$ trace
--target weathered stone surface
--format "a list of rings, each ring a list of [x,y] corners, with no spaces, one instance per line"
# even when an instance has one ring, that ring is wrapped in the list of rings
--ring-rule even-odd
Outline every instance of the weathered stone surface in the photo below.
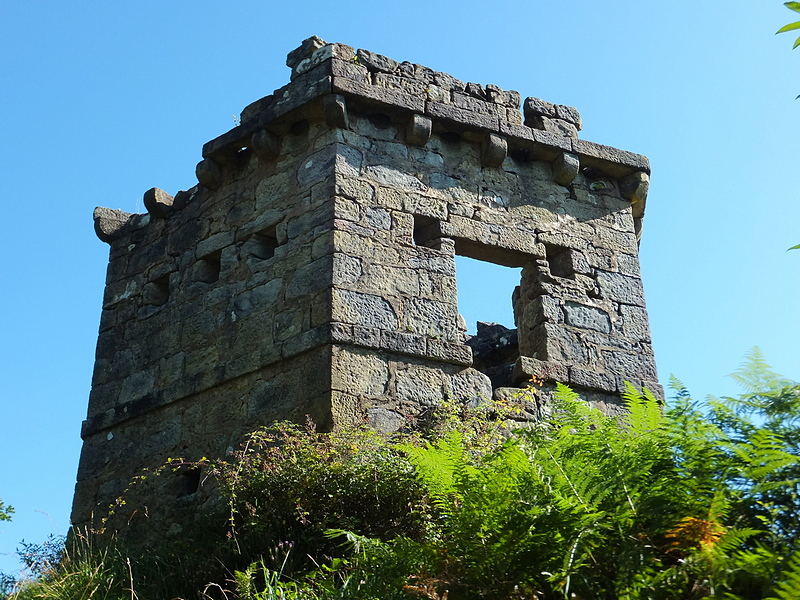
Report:
[[[378,71],[388,73],[392,73],[398,68],[399,64],[398,62],[385,56],[362,49],[358,49],[356,56],[357,61],[371,71]]]
[[[642,218],[644,214],[646,200],[649,187],[649,177],[646,172],[638,171],[620,180],[620,194],[632,202],[632,216],[635,218]]]
[[[489,133],[484,139],[482,147],[481,159],[484,166],[493,167],[498,167],[502,165],[508,153],[508,146],[505,138],[493,133]]]
[[[286,64],[289,68],[293,69],[304,60],[310,57],[317,50],[325,46],[326,42],[318,37],[316,36],[311,36],[302,42],[300,46],[287,55]]]
[[[582,120],[580,114],[576,108],[563,105],[555,105],[555,116],[560,119],[564,120],[574,125],[579,132],[582,128]]]
[[[364,100],[371,101],[380,105],[391,106],[418,113],[424,112],[425,102],[423,98],[416,97],[403,91],[385,88],[363,83],[342,77],[334,76],[332,80],[332,90],[337,93],[356,96]]]
[[[96,207],[93,214],[94,226],[95,232],[100,240],[107,243],[111,243],[121,235],[125,226],[130,220],[133,215],[120,210],[111,209],[103,207]]]
[[[221,185],[223,177],[222,172],[218,164],[210,158],[206,158],[199,163],[196,168],[196,175],[199,182],[204,186],[212,190],[216,189]]]
[[[144,205],[148,212],[156,218],[166,218],[170,213],[173,206],[174,198],[159,188],[152,188],[145,192],[143,199]]]
[[[280,141],[278,137],[267,129],[260,129],[251,135],[251,147],[258,157],[265,162],[269,162],[278,156],[280,152]]]
[[[513,383],[517,385],[527,382],[547,381],[566,382],[569,380],[569,373],[567,365],[561,363],[545,361],[526,356],[520,356],[515,363],[512,376]]]
[[[643,307],[644,305],[644,295],[641,283],[639,279],[615,273],[611,273],[598,271],[597,276],[597,282],[601,293],[606,298],[613,301]]]
[[[343,96],[336,94],[324,97],[323,102],[323,107],[326,123],[329,127],[345,129],[349,128],[349,122],[345,100]]]
[[[544,116],[553,118],[557,117],[557,114],[555,105],[551,103],[535,97],[529,97],[525,99],[524,106],[524,112],[526,124],[527,126],[529,120],[534,118]]]
[[[575,154],[568,152],[562,152],[553,163],[553,169],[554,181],[561,185],[566,186],[572,183],[577,176],[580,168],[580,163],[579,159]]]
[[[425,145],[431,137],[432,127],[432,120],[422,115],[413,114],[406,130],[406,141],[411,145],[421,147]]]
[[[496,116],[480,114],[454,106],[437,102],[427,102],[425,108],[425,114],[453,125],[474,128],[480,130],[499,131],[499,118]]]
[[[447,398],[474,405],[493,396],[511,398],[511,385],[528,387],[519,420],[538,418],[547,408],[557,380],[578,387],[587,401],[614,415],[623,408],[615,399],[625,380],[658,388],[638,265],[637,239],[649,168],[645,157],[573,138],[582,122],[574,109],[528,98],[522,125],[519,94],[491,85],[470,84],[431,69],[311,38],[289,56],[293,81],[244,109],[241,124],[204,145],[196,176],[201,183],[172,199],[158,190],[147,192],[143,216],[97,208],[95,224],[99,237],[112,245],[73,516],[79,527],[120,494],[140,468],[157,469],[167,457],[225,456],[250,431],[276,419],[313,420],[322,431],[364,422],[388,431],[413,425],[415,417]],[[521,269],[521,280],[512,300],[517,330],[483,323],[471,340],[459,312],[455,254]],[[152,525],[164,520],[168,532],[191,523],[191,504],[183,498],[177,506],[169,473],[155,497],[131,497],[130,506],[147,505]],[[128,522],[122,513],[106,524],[109,531]],[[191,495],[204,502],[203,489]]]
[[[603,311],[597,308],[589,306],[585,306],[570,302],[566,302],[564,306],[565,321],[569,325],[586,329],[590,329],[606,333],[610,332],[611,325],[609,315]]]

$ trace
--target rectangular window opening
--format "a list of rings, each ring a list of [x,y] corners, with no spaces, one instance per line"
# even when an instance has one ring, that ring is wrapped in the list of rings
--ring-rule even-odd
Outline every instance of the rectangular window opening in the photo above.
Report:
[[[550,244],[545,244],[546,254],[551,276],[569,279],[575,279],[575,269],[573,261],[572,250],[566,247]]]
[[[413,243],[418,246],[435,247],[437,242],[441,237],[441,228],[438,220],[430,217],[419,215],[413,215],[414,224],[413,225]]]
[[[219,280],[221,269],[221,255],[222,251],[218,250],[207,255],[199,259],[196,264],[195,275],[195,280],[207,283],[213,283]]]
[[[161,306],[168,302],[170,292],[169,287],[169,273],[155,279],[145,286],[145,303],[150,305]]]
[[[459,254],[457,244],[456,268],[459,312],[464,321],[466,344],[472,348],[474,367],[489,377],[493,388],[512,386],[512,371],[519,354],[518,338],[513,307],[513,298],[521,280],[521,268],[507,266]]]
[[[274,257],[275,251],[279,244],[274,226],[254,234],[246,243],[246,252],[248,257],[252,257],[261,260],[266,260]]]

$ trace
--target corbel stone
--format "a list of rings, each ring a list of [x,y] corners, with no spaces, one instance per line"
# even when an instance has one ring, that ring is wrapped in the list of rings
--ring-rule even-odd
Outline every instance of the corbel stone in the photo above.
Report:
[[[345,99],[342,95],[336,94],[332,94],[324,97],[323,102],[323,110],[326,123],[330,128],[349,129],[349,121]]]
[[[102,241],[110,244],[122,234],[124,227],[133,215],[124,211],[102,207],[96,207],[93,212],[94,228],[97,236]]]
[[[406,131],[406,140],[408,144],[419,147],[423,147],[430,139],[432,131],[432,119],[423,115],[418,114],[414,114],[408,124]]]
[[[569,152],[563,152],[552,162],[554,181],[560,185],[567,186],[571,184],[579,172],[580,164],[579,156]]]
[[[634,218],[642,218],[644,215],[646,200],[649,188],[649,176],[644,171],[638,171],[624,178],[620,182],[620,191],[623,197],[631,201],[632,207],[632,214]]]
[[[196,175],[199,182],[205,187],[213,190],[218,188],[222,182],[222,172],[218,164],[210,158],[205,158],[196,166]]]
[[[144,205],[147,210],[153,217],[162,219],[168,217],[173,210],[174,198],[163,190],[155,187],[146,191],[143,197]]]
[[[491,167],[498,167],[502,165],[508,153],[508,146],[505,138],[493,133],[489,133],[484,139],[482,147],[481,161],[484,166]]]
[[[252,135],[250,145],[252,149],[262,162],[267,162],[273,159],[279,155],[280,147],[280,140],[275,134],[268,130],[264,129],[260,129]]]

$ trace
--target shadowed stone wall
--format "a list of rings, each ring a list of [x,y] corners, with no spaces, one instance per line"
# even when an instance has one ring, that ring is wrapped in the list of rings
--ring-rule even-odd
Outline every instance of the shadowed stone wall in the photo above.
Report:
[[[556,380],[571,384],[604,410],[617,411],[624,380],[660,395],[638,267],[638,243],[647,191],[649,164],[645,157],[578,139],[581,120],[577,110],[495,87],[466,83],[422,66],[311,38],[287,57],[293,82],[243,109],[240,125],[204,146],[195,186],[174,196],[155,188],[145,193],[146,215],[97,208],[95,230],[111,247],[97,354],[72,518],[80,526],[101,515],[141,468],[155,468],[170,457],[220,456],[235,446],[248,431],[279,418],[303,422],[308,414],[322,430],[362,421],[389,432],[400,428],[446,397],[472,403],[538,382],[526,412],[534,419],[546,406]],[[469,341],[457,307],[456,254],[523,269],[521,281],[511,300],[517,325],[512,348],[500,352],[509,372],[493,379],[472,366],[475,340]],[[134,499],[168,523],[204,501],[203,491],[183,480],[165,478],[158,491]],[[475,364],[490,373],[486,360]]]

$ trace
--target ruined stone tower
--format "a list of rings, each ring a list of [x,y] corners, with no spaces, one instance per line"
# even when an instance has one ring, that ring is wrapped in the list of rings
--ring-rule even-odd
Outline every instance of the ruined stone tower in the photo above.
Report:
[[[554,381],[568,383],[593,402],[612,411],[624,381],[659,392],[639,271],[638,242],[648,184],[649,165],[646,157],[579,139],[581,119],[577,110],[487,85],[467,83],[428,68],[312,37],[288,55],[291,83],[243,109],[240,125],[204,145],[195,187],[172,196],[156,188],[145,193],[146,214],[133,215],[104,208],[95,210],[95,231],[111,247],[97,352],[72,517],[74,524],[87,524],[125,489],[137,471],[175,457],[219,456],[238,444],[246,433],[277,418],[303,421],[308,414],[322,429],[363,421],[385,430],[395,430],[444,397],[475,402],[534,380],[544,385],[527,407],[534,419]],[[523,269],[513,301],[518,343],[504,359],[510,365],[499,389],[473,365],[473,353],[457,311],[455,254]],[[186,477],[159,490],[163,513],[195,496],[197,481]]]

